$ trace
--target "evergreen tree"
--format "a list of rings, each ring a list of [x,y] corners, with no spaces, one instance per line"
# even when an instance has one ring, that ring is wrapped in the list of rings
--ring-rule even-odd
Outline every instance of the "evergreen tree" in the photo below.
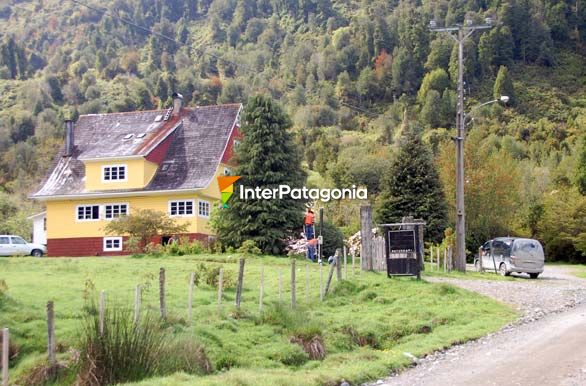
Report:
[[[441,97],[439,92],[435,90],[431,89],[427,93],[421,112],[421,120],[428,126],[432,128],[440,127],[441,121]]]
[[[253,188],[257,187],[273,189],[285,184],[293,188],[299,188],[304,184],[306,176],[301,167],[301,156],[292,138],[287,130],[291,125],[290,120],[278,104],[268,97],[258,95],[251,98],[244,112],[243,119],[244,124],[241,130],[244,137],[237,151],[236,158],[238,165],[234,173],[242,178],[235,184],[241,185],[234,190],[238,191],[242,187]],[[266,253],[282,253],[284,239],[301,227],[304,201],[289,198],[279,199],[241,200],[236,193],[229,202],[229,207],[217,211],[213,226],[222,243],[228,246],[237,247],[247,240],[252,240]]]
[[[396,157],[387,171],[381,184],[381,195],[378,201],[376,213],[376,220],[380,223],[387,223],[400,222],[403,216],[410,215],[424,220],[427,224],[425,228],[426,240],[440,241],[442,239],[443,231],[447,226],[447,205],[437,171],[430,152],[422,141],[420,135],[411,128],[407,128],[403,138],[403,142]]]
[[[501,66],[499,69],[494,85],[493,92],[494,99],[498,99],[502,96],[509,96],[509,105],[515,105],[516,102],[514,88],[507,67]]]

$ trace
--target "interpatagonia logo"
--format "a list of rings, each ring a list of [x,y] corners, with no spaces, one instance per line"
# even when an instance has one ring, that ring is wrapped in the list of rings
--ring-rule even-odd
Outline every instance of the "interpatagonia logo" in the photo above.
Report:
[[[234,188],[233,184],[242,177],[239,176],[217,176],[218,184],[221,194],[221,200],[223,208],[228,208],[227,202],[234,192]]]

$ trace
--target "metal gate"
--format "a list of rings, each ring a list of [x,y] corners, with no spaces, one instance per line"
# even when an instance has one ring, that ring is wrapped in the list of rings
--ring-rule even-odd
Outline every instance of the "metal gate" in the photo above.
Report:
[[[424,223],[400,223],[396,224],[384,224],[380,226],[384,229],[385,243],[385,254],[387,266],[387,273],[389,277],[396,276],[416,276],[419,280],[421,271],[423,246],[421,242]]]

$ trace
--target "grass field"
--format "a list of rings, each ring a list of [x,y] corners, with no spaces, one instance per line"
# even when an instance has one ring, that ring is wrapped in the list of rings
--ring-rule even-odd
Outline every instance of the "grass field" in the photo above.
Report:
[[[323,303],[319,301],[320,274],[318,265],[309,264],[310,280],[309,302],[306,298],[306,261],[297,260],[297,309],[293,312],[288,311],[290,298],[290,261],[284,258],[266,257],[246,258],[242,311],[234,312],[234,287],[226,289],[221,310],[217,306],[217,288],[201,283],[196,287],[194,298],[194,318],[191,324],[187,322],[187,293],[189,272],[201,269],[198,265],[203,262],[207,267],[222,265],[228,280],[237,278],[238,255],[199,255],[181,257],[143,258],[118,257],[114,258],[0,258],[0,279],[4,279],[8,287],[4,300],[0,300],[0,327],[9,327],[14,340],[20,348],[20,354],[12,364],[11,377],[16,380],[45,359],[46,335],[45,305],[49,299],[55,302],[57,340],[62,353],[58,356],[65,361],[68,347],[77,347],[86,298],[94,298],[100,290],[106,290],[109,305],[133,306],[135,284],[143,285],[143,310],[158,311],[158,274],[160,266],[166,269],[169,318],[167,325],[177,339],[197,341],[204,347],[214,369],[210,375],[200,376],[183,373],[167,374],[141,381],[145,385],[308,385],[337,384],[342,378],[354,384],[386,375],[391,370],[411,363],[406,353],[417,356],[494,331],[516,316],[509,308],[490,299],[444,284],[434,284],[409,278],[388,279],[383,273],[352,273],[349,267],[347,279],[339,283],[334,279],[331,291]],[[319,331],[323,338],[326,354],[324,360],[311,360],[298,344],[290,342],[292,335],[304,329]],[[260,315],[258,298],[261,264],[264,268],[265,285],[264,310]],[[279,271],[283,279],[283,307],[279,307]],[[329,267],[324,267],[323,276],[325,281]]]

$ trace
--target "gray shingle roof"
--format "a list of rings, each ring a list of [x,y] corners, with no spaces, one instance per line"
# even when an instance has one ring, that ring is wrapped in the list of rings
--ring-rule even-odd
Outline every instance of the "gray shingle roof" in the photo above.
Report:
[[[74,150],[71,157],[63,157],[64,147],[58,154],[54,164],[39,189],[32,197],[41,198],[52,196],[135,191],[149,191],[204,188],[209,184],[224,153],[233,128],[241,108],[240,103],[215,106],[205,106],[194,108],[183,108],[179,117],[168,121],[154,122],[156,115],[165,115],[165,110],[123,113],[86,115],[79,118],[74,127]],[[172,135],[168,151],[151,182],[143,189],[111,190],[98,192],[85,190],[85,167],[82,160],[101,158],[148,155],[168,135]],[[131,139],[122,139],[129,134],[134,134]],[[137,138],[140,133],[147,133],[143,138]]]

